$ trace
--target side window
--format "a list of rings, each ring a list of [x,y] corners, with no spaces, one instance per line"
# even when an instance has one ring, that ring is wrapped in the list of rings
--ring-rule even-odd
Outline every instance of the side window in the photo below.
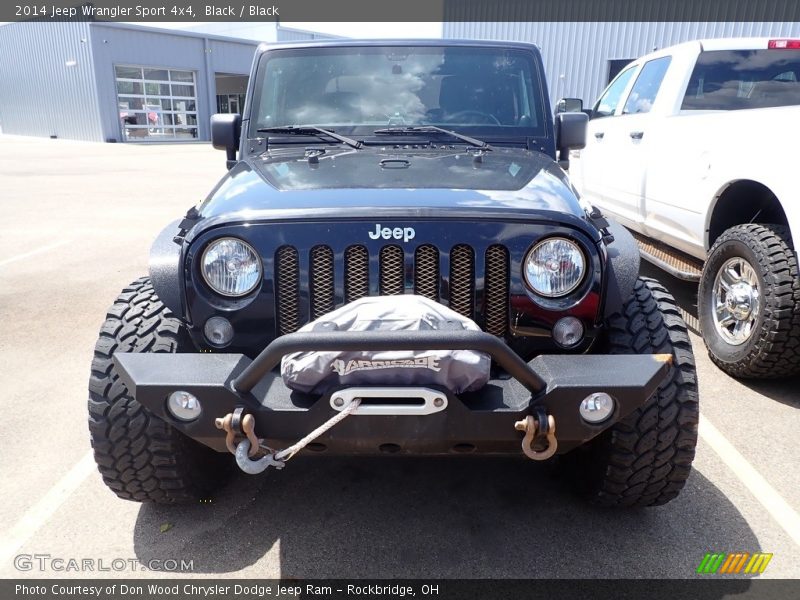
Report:
[[[703,51],[699,56],[691,77],[681,106],[682,110],[737,110],[800,105],[800,49],[771,49]]]
[[[630,80],[637,67],[630,67],[621,72],[605,91],[596,104],[591,118],[607,117],[613,115]]]
[[[643,66],[639,74],[623,109],[623,114],[635,114],[646,113],[650,111],[652,107],[661,84],[671,61],[671,57],[667,56],[649,61]]]

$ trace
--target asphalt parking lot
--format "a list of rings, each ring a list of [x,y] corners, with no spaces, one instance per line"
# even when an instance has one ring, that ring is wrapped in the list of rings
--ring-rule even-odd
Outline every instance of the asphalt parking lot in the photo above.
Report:
[[[0,136],[0,383],[3,417],[0,423],[0,577],[168,576],[167,571],[141,572],[151,560],[193,561],[191,574],[291,578],[326,577],[692,577],[705,552],[767,552],[775,555],[762,577],[800,577],[800,379],[766,382],[739,382],[713,367],[697,335],[693,340],[699,371],[702,422],[695,469],[682,496],[663,508],[626,512],[589,508],[573,496],[546,465],[511,459],[297,458],[281,472],[259,477],[237,476],[212,502],[186,507],[144,506],[119,500],[102,484],[91,459],[86,421],[86,388],[93,345],[105,311],[123,286],[147,272],[148,247],[161,228],[204,197],[224,172],[224,155],[205,144],[139,146],[88,143]],[[96,572],[40,570],[40,558],[27,570],[19,555],[126,563],[124,569]],[[685,309],[692,312],[693,288],[647,268],[678,295]]]

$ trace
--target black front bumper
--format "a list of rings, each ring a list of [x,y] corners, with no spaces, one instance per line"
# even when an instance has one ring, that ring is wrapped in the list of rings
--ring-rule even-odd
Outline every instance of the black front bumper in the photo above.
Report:
[[[426,415],[368,415],[355,413],[316,440],[316,448],[342,454],[367,454],[390,450],[416,454],[443,454],[462,451],[519,455],[522,433],[514,429],[514,423],[541,408],[555,418],[559,454],[583,444],[645,403],[665,378],[670,368],[671,355],[541,355],[527,364],[500,339],[481,331],[428,331],[315,332],[289,334],[276,339],[253,360],[239,354],[199,354],[117,353],[114,357],[121,378],[137,401],[186,435],[218,451],[226,451],[224,433],[216,428],[213,422],[240,407],[255,416],[257,437],[264,438],[268,446],[279,449],[292,444],[337,413],[330,401],[338,390],[319,397],[287,389],[276,369],[283,355],[301,351],[393,350],[433,350],[472,349],[489,353],[504,375],[495,378],[479,391],[456,395],[447,390],[438,389],[447,400],[446,409]],[[604,423],[590,424],[578,414],[581,400],[595,392],[607,392],[615,401],[615,411]],[[203,412],[192,422],[177,421],[167,410],[167,396],[178,390],[188,391],[200,400]]]

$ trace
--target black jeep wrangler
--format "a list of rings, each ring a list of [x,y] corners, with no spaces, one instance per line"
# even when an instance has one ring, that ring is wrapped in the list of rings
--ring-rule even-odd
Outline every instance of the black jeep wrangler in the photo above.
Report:
[[[297,451],[339,454],[389,453],[431,455],[477,453],[556,460],[583,493],[603,505],[658,506],[677,496],[689,475],[697,441],[698,405],[696,373],[687,330],[672,297],[656,281],[639,277],[639,251],[628,233],[578,198],[565,173],[569,151],[585,143],[586,117],[580,113],[551,114],[541,57],[536,46],[516,43],[418,41],[384,42],[340,41],[258,47],[242,115],[212,116],[212,144],[227,151],[229,172],[206,199],[164,230],[151,248],[150,275],[126,287],[108,312],[96,346],[90,379],[89,424],[96,461],[107,485],[121,498],[167,504],[209,495],[234,465],[249,473],[282,468]]]

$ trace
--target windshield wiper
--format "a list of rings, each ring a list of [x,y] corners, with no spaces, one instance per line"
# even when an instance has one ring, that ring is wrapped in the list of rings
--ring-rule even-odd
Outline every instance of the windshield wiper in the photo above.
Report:
[[[375,130],[372,134],[383,135],[392,135],[415,134],[420,133],[422,134],[435,132],[452,136],[468,143],[476,147],[482,148],[486,150],[491,150],[492,148],[487,142],[450,130],[431,125],[424,125],[422,126],[415,126],[393,127]]]
[[[280,126],[261,128],[257,129],[257,132],[264,133],[270,133],[294,135],[317,135],[322,134],[339,141],[355,149],[359,149],[363,146],[362,142],[353,139],[323,128],[312,125],[289,125],[285,126]]]

